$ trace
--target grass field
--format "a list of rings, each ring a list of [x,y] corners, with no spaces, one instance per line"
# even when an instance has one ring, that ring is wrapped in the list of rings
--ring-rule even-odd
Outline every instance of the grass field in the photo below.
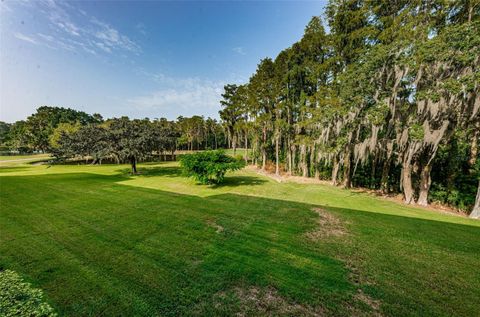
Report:
[[[22,164],[48,160],[51,157],[50,154],[32,154],[30,155],[0,155],[0,166],[10,165],[17,164]]]
[[[170,316],[187,315],[208,316],[241,314],[245,315],[336,316],[354,315],[415,316],[480,316],[480,221],[413,208],[364,194],[323,185],[279,183],[247,170],[228,175],[224,185],[212,187],[201,186],[182,176],[176,163],[140,164],[141,175],[131,176],[127,165],[79,166],[32,166],[25,164],[1,164],[0,169],[0,267],[17,271],[35,286],[43,289],[53,307],[63,316]]]

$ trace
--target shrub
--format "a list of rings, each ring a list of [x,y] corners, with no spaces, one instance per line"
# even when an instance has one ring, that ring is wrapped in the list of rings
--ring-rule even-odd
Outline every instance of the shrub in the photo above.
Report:
[[[203,184],[216,184],[222,182],[227,171],[239,170],[245,166],[245,162],[241,159],[237,159],[227,155],[221,149],[216,151],[210,151],[196,152],[198,153],[184,155],[180,157],[180,163],[185,175],[195,178],[199,182]]]
[[[9,270],[0,271],[0,316],[57,316],[52,307],[43,300],[43,294],[41,290],[32,288],[30,284],[23,281],[19,275],[13,271]]]

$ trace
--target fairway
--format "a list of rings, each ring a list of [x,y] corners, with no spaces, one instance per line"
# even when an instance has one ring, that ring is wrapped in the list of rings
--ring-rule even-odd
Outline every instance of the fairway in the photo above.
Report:
[[[0,223],[0,266],[17,272],[36,287],[43,289],[50,304],[63,316],[131,315],[141,316],[216,315],[289,315],[294,316],[363,315],[408,316],[474,316],[479,314],[480,278],[478,267],[480,260],[480,223],[466,218],[413,208],[359,193],[324,185],[277,183],[248,169],[228,175],[224,184],[217,186],[201,186],[182,176],[176,163],[140,164],[140,175],[130,176],[128,165],[76,166],[32,166],[25,164],[0,167],[1,204]]]

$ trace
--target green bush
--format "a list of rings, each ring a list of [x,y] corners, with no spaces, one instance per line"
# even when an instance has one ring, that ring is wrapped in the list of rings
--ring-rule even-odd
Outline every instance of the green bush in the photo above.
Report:
[[[57,316],[52,307],[43,300],[43,294],[41,290],[32,288],[30,284],[23,281],[19,275],[13,271],[9,270],[0,271],[0,316]]]
[[[206,151],[180,156],[180,163],[185,175],[195,178],[199,182],[203,184],[216,184],[222,182],[227,171],[231,171],[238,170],[244,167],[245,163],[242,159],[234,158],[225,154],[225,152],[221,150],[215,151]]]

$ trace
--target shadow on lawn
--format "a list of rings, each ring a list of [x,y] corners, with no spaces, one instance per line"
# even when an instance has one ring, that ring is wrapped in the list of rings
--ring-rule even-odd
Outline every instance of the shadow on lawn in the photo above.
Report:
[[[211,188],[226,188],[231,187],[246,186],[250,186],[261,185],[267,182],[266,180],[259,177],[251,176],[226,176],[223,182],[219,184],[210,185]]]
[[[25,171],[29,169],[29,167],[20,166],[16,167],[14,166],[1,166],[0,164],[0,175],[4,173],[10,173],[22,171]]]
[[[137,168],[138,173],[134,175],[131,174],[131,168],[122,168],[115,171],[124,176],[133,177],[153,177],[157,176],[166,177],[182,177],[181,169],[179,167],[167,166],[161,166],[149,167],[141,166]]]
[[[359,287],[381,301],[391,315],[403,315],[417,311],[430,315],[439,315],[442,308],[457,309],[458,315],[472,315],[472,306],[480,292],[480,284],[473,269],[455,273],[461,281],[471,282],[455,289],[457,296],[444,297],[442,292],[429,292],[431,285],[448,290],[456,285],[454,279],[431,273],[433,263],[436,270],[447,270],[453,261],[457,267],[473,267],[480,251],[479,228],[471,226],[349,209],[314,205],[277,199],[228,193],[204,197],[153,189],[116,184],[119,175],[112,176],[82,173],[11,177],[5,180],[5,190],[1,192],[3,211],[10,223],[5,229],[5,236],[14,238],[0,244],[0,266],[7,263],[9,267],[29,276],[42,287],[64,315],[186,315],[196,311],[201,315],[236,315],[235,299],[216,307],[215,295],[246,285],[274,288],[288,302],[298,303],[323,308],[326,315],[355,315],[351,305],[356,305],[368,315],[371,311],[352,300]],[[307,240],[304,234],[318,225],[318,216],[310,210],[321,207],[347,223],[352,242],[326,239],[314,242]],[[22,211],[24,221],[15,221],[18,210],[12,207],[38,193],[42,194],[42,204],[34,204]],[[139,176],[180,177],[180,169],[175,167],[157,167]],[[228,178],[226,186],[238,186],[247,183],[256,177],[233,176]],[[131,292],[139,302],[126,302],[122,294]],[[72,200],[71,208],[66,208],[57,202]],[[364,271],[373,280],[363,280]],[[49,272],[53,264],[61,269]],[[90,187],[99,189],[94,191],[83,190]],[[16,185],[21,185],[22,191],[16,191]],[[108,297],[109,301],[96,301]]]
[[[133,175],[131,174],[131,170],[128,168],[120,169],[115,171],[124,176],[131,177],[169,177],[173,178],[182,177],[188,177],[183,175],[180,167],[170,166],[158,166],[150,167],[142,166],[137,169],[139,174]],[[249,186],[262,185],[268,181],[260,177],[252,176],[235,176],[237,175],[229,176],[228,173],[223,182],[219,184],[208,185],[196,184],[199,186],[208,186],[211,188],[235,187],[244,186]]]

